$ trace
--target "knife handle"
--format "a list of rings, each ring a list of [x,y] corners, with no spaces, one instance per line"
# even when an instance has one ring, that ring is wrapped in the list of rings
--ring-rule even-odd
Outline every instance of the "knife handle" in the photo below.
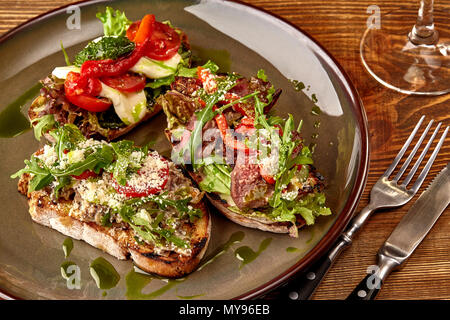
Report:
[[[317,288],[328,271],[331,267],[332,263],[327,254],[317,261],[309,268],[304,272],[303,272],[297,277],[289,281],[289,282],[281,291],[281,296],[289,298],[291,300],[306,300],[310,298]]]
[[[285,287],[281,289],[281,296],[286,297],[292,300],[307,300],[311,297],[326,275],[337,258],[345,247],[347,247],[349,243],[341,239],[340,239],[327,254],[322,257],[315,262],[297,277],[289,281]]]
[[[345,300],[374,300],[378,293],[381,288],[382,280],[378,278],[377,274],[368,274],[354,289],[352,293]]]
[[[347,300],[374,300],[380,290],[383,283],[389,274],[395,269],[399,267],[402,263],[387,255],[386,254],[386,248],[384,245],[380,250],[378,254],[378,265],[374,265],[369,267],[367,276],[358,284],[352,292],[347,298]]]
[[[298,277],[290,280],[281,290],[281,297],[285,297],[294,300],[309,300],[327,273],[344,249],[351,245],[354,236],[364,224],[377,207],[370,203],[361,210],[359,214],[354,217],[346,230],[328,252],[328,253],[311,265],[306,271],[301,273]]]

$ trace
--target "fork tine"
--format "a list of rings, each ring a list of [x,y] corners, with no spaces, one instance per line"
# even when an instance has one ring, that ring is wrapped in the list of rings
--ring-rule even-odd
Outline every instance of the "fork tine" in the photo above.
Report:
[[[412,160],[423,141],[427,134],[430,128],[434,121],[435,120],[431,120],[422,134],[404,163],[393,180],[393,181],[397,182],[401,177],[402,176]]]
[[[416,192],[420,187],[428,173],[440,149],[443,144],[450,127],[448,126],[447,126],[438,143],[430,158],[423,169],[419,176],[417,180],[413,185],[411,189],[411,191]]]
[[[397,155],[392,163],[388,168],[383,175],[386,178],[390,176],[401,159],[406,151],[422,123],[425,117],[425,115],[423,115],[418,122],[413,130],[405,143]]]
[[[402,184],[403,186],[407,186],[412,179],[417,170],[424,158],[436,136],[440,128],[442,123],[438,123],[438,124],[428,142],[424,149],[417,160],[409,173],[405,179]]]

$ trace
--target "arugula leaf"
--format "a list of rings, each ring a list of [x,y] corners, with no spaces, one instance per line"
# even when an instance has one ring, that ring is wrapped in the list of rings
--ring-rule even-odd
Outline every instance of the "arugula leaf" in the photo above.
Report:
[[[213,107],[221,98],[224,94],[236,85],[236,81],[239,76],[235,74],[229,74],[228,76],[222,79],[217,79],[217,90],[212,94],[208,94],[205,92],[200,92],[200,96],[203,101],[205,101],[206,106],[202,109],[194,113],[197,119],[197,122],[190,136],[189,144],[186,144],[185,148],[188,147],[190,151],[191,161],[192,164],[195,165],[195,152],[198,146],[201,145],[201,135],[203,127],[207,122],[213,119],[217,112],[213,111]]]
[[[144,240],[156,243],[160,243],[160,238],[163,238],[167,241],[172,243],[178,247],[186,248],[190,247],[188,243],[174,235],[174,230],[170,229],[162,228],[158,225],[164,220],[164,212],[161,212],[152,222],[147,212],[140,210],[138,211],[129,205],[124,205],[119,211],[120,214],[123,220],[129,223],[129,224],[138,235]]]
[[[29,173],[34,175],[30,182],[28,186],[28,193],[39,190],[50,184],[50,183],[54,181],[54,178],[49,169],[42,160],[34,156],[32,156],[30,160],[25,160],[26,167],[11,175],[11,178],[16,178],[20,176],[25,173]]]
[[[74,65],[80,67],[86,61],[91,60],[116,59],[134,50],[135,44],[126,37],[122,36],[114,37],[116,36],[106,36],[97,41],[93,41],[89,42],[87,46],[75,56]]]
[[[36,122],[37,122],[34,127],[34,132],[35,138],[39,141],[43,134],[52,129],[56,126],[57,122],[56,122],[53,114],[48,114],[34,120]]]
[[[87,151],[88,153],[84,160],[71,164],[66,167],[62,168],[55,166],[48,167],[43,161],[36,156],[32,155],[30,160],[25,160],[25,167],[11,176],[11,178],[16,178],[25,173],[29,173],[34,175],[29,184],[29,192],[39,190],[56,180],[55,191],[54,195],[57,199],[60,190],[71,182],[71,176],[81,175],[84,171],[89,170],[99,173],[101,168],[109,166],[114,161],[114,150],[108,145],[102,145]],[[66,125],[51,132],[56,141],[53,147],[59,158],[57,159],[61,160],[65,150],[73,150],[80,142],[86,139],[82,136],[78,128],[72,125]],[[56,160],[55,164],[59,163]]]
[[[46,175],[37,175],[33,177],[29,183],[28,188],[28,192],[30,192],[40,190],[54,181],[54,178],[50,173]]]
[[[67,124],[54,130],[49,133],[55,139],[55,143],[54,147],[59,159],[62,159],[63,154],[66,150],[68,151],[72,150],[81,142],[85,141],[86,139],[81,132],[75,125],[71,124]]]
[[[99,173],[101,168],[105,168],[113,162],[114,158],[114,152],[112,148],[107,145],[103,145],[102,147],[97,149],[92,153],[87,156],[84,160],[70,165],[63,169],[52,169],[51,172],[55,177],[70,176],[76,176],[81,175],[84,171],[89,170]]]
[[[139,169],[141,163],[135,163],[131,157],[132,151],[138,151],[140,148],[135,147],[133,142],[124,140],[119,142],[111,143],[111,145],[117,157],[115,164],[114,163],[113,175],[117,182],[122,185],[126,185],[128,175],[131,171]]]
[[[54,195],[55,199],[58,199],[59,197],[59,193],[65,186],[70,185],[70,184],[72,180],[69,176],[62,176],[57,178],[57,183],[54,189]]]
[[[106,7],[105,13],[99,12],[95,16],[103,23],[104,33],[105,36],[124,36],[128,28],[132,21],[128,20],[124,13],[119,10],[115,10],[110,7]]]
[[[290,113],[288,119],[284,121],[283,132],[278,148],[279,155],[278,160],[278,172],[274,177],[276,181],[273,194],[269,201],[269,205],[273,208],[270,216],[278,221],[288,221],[295,223],[296,219],[294,215],[299,214],[304,218],[308,225],[314,223],[314,219],[316,215],[332,213],[328,208],[323,207],[324,203],[324,197],[317,195],[318,202],[302,200],[298,201],[290,201],[281,198],[282,191],[290,182],[298,170],[297,165],[308,165],[313,163],[310,151],[308,147],[303,147],[299,154],[294,157],[293,154],[294,150],[301,144],[301,140],[297,139],[293,140],[292,136],[295,129],[293,116]],[[267,130],[272,134],[274,133],[274,124],[282,125],[283,121],[277,117],[270,117],[267,121],[264,111],[265,104],[260,101],[258,97],[255,97],[255,124],[260,126]],[[299,133],[302,123],[302,120],[296,130]],[[309,196],[305,199],[311,199]]]
[[[61,50],[62,50],[65,60],[67,66],[68,66],[72,65],[68,56],[67,52],[66,52],[64,47],[62,41],[60,41]]]

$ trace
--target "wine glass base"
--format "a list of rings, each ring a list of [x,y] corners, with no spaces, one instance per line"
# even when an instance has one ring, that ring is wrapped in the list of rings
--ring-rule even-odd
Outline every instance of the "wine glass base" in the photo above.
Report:
[[[436,28],[439,32],[439,41],[433,45],[415,45],[410,41],[408,36],[416,20],[417,14],[417,8],[403,8],[381,16],[381,28],[368,28],[363,35],[360,45],[360,53],[363,64],[369,73],[378,81],[385,86],[402,93],[421,95],[438,95],[450,93],[450,33],[445,28],[450,25],[450,15],[435,10],[435,18]]]

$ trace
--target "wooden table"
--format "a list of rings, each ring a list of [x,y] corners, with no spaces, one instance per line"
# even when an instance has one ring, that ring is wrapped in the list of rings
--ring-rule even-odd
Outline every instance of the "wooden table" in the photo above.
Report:
[[[379,6],[382,14],[399,8],[400,2],[392,0],[362,0],[358,1],[346,0],[316,0],[312,1],[274,0],[246,0],[245,2],[258,6],[279,15],[297,25],[317,39],[339,62],[346,70],[362,98],[369,119],[371,152],[370,171],[367,186],[360,203],[360,209],[368,203],[369,192],[372,186],[394,157],[419,118],[423,113],[450,126],[450,95],[429,98],[403,95],[383,87],[366,72],[359,59],[359,42],[369,16],[366,12],[368,6],[374,4]],[[388,279],[377,299],[450,299],[450,210],[447,209],[424,241],[417,249],[403,269],[392,274]],[[323,282],[312,299],[344,299],[365,274],[367,267],[375,263],[376,252],[411,205],[412,202],[401,208],[377,214],[372,218],[350,248],[344,252]],[[0,0],[0,34],[37,15],[74,1],[54,0],[26,0],[16,1]],[[450,159],[450,145],[447,137],[447,142],[442,149],[431,171],[433,177]],[[436,3],[436,8],[444,10],[450,15],[450,0],[443,0]],[[402,4],[418,4],[412,0]],[[432,179],[427,179],[425,186]]]

